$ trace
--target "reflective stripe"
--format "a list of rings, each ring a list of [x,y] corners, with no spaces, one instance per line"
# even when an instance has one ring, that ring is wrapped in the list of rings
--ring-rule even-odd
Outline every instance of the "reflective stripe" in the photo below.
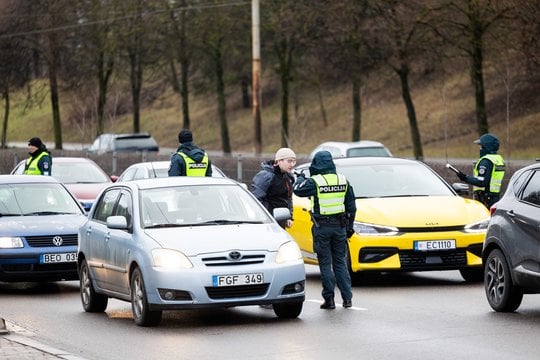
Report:
[[[184,153],[180,151],[176,153],[184,158],[186,166],[186,176],[206,176],[206,172],[208,167],[208,155],[205,153],[203,160],[199,163],[196,162],[191,158]]]
[[[31,158],[31,157],[26,160],[26,165],[27,169],[24,172],[24,174],[29,175],[42,175],[42,173],[38,166],[39,160],[44,156],[50,155],[47,152],[43,151],[35,158]]]
[[[500,193],[501,187],[505,172],[505,167],[504,160],[501,155],[497,154],[489,154],[479,159],[475,166],[474,171],[474,176],[480,180],[483,180],[483,177],[478,177],[478,165],[482,159],[486,158],[492,162],[494,166],[492,167],[491,178],[488,191],[481,187],[473,186],[473,191],[487,191],[491,193]]]
[[[345,212],[345,207],[344,202],[347,189],[347,180],[343,175],[337,174],[330,174],[320,175],[320,174],[312,177],[317,186],[317,195],[319,203],[319,213],[322,215],[331,215],[343,213]],[[312,209],[314,206],[314,200],[312,197]]]

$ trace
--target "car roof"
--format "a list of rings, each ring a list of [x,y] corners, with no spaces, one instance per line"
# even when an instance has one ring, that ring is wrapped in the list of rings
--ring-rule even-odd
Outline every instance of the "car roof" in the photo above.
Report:
[[[334,164],[338,167],[343,166],[366,165],[392,165],[415,164],[424,164],[418,161],[410,159],[394,157],[351,157],[349,158],[334,158],[333,160]],[[298,166],[304,167],[311,163],[306,163]]]
[[[53,160],[53,165],[59,163],[69,163],[88,162],[95,163],[94,161],[88,158],[82,157],[54,157]]]
[[[239,183],[234,180],[228,178],[208,177],[175,176],[173,177],[157,178],[133,180],[128,182],[116,183],[118,185],[134,187],[140,189],[148,189],[161,187],[180,186],[203,185],[239,185]]]
[[[342,149],[347,149],[353,147],[383,147],[385,146],[381,143],[376,141],[368,140],[359,140],[361,141],[350,142],[346,142],[332,141],[324,142],[317,146],[317,147],[322,146],[331,146]]]
[[[55,178],[50,176],[32,175],[0,175],[0,184],[24,183],[60,183]]]

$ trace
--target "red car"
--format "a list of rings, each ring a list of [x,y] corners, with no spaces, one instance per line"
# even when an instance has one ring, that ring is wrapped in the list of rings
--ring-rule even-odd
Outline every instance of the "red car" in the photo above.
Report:
[[[93,161],[91,159],[80,157],[53,157],[52,176],[65,185],[68,189],[82,204],[86,211],[90,209],[96,197],[103,188],[116,180],[118,176],[110,176]],[[23,174],[26,160],[22,160],[12,171],[11,174]]]

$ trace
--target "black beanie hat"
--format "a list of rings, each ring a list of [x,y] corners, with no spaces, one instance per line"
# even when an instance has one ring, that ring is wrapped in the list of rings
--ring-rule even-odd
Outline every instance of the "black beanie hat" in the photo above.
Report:
[[[30,145],[34,146],[38,148],[40,148],[44,145],[43,144],[40,138],[36,137],[34,137],[30,139],[28,145]]]
[[[188,129],[182,129],[178,135],[178,139],[180,143],[184,143],[193,141],[193,138],[192,131]]]

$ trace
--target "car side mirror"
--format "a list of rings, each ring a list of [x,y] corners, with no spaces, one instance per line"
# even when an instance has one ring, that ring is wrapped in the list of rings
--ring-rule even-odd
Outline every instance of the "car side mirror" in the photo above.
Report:
[[[285,207],[281,207],[283,208],[277,208],[273,209],[273,216],[277,222],[293,219],[292,218],[292,217],[289,209]]]
[[[112,229],[127,230],[128,228],[127,219],[123,216],[109,216],[107,219],[106,224],[108,228]]]
[[[469,186],[468,184],[460,183],[454,183],[453,182],[452,187],[458,194],[459,195],[464,196],[468,196],[469,194]]]

